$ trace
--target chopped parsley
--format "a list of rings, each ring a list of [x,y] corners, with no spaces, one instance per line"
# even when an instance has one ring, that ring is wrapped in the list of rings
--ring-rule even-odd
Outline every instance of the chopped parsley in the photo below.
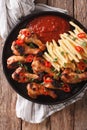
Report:
[[[28,68],[25,64],[24,67],[26,70],[27,72]]]
[[[87,44],[84,40],[84,42],[82,42],[82,46],[86,47],[87,45]]]
[[[66,67],[67,63],[64,63],[64,67]]]
[[[52,67],[51,70],[53,73],[54,71],[55,73],[56,69]]]
[[[58,58],[56,58],[52,61],[54,62],[57,62]]]
[[[74,41],[78,38],[75,37],[73,37],[72,40]]]
[[[35,80],[33,78],[29,78],[29,82],[33,82]]]
[[[77,75],[75,75],[75,79],[78,79],[80,77]]]
[[[84,59],[83,62],[87,64],[87,60]]]
[[[64,55],[64,52],[62,50],[61,54]]]
[[[23,65],[19,60],[18,65],[21,67],[23,67]]]
[[[56,75],[60,77],[61,76],[61,72],[59,71]]]
[[[28,43],[28,45],[32,48],[36,48],[35,44],[31,42],[32,43]]]

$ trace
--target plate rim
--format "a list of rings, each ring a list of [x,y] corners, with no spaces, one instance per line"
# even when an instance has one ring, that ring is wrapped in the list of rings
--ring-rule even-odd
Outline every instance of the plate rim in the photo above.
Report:
[[[19,24],[21,24],[26,20],[29,18],[31,18],[31,20],[34,15],[34,18],[38,16],[50,14],[51,15],[55,15],[56,13],[57,16],[61,16],[61,14],[63,18],[64,17],[71,19],[77,24],[77,22],[79,26],[83,28],[82,29],[86,32],[87,32],[87,29],[77,20],[71,16],[67,14],[62,13],[57,11],[40,11],[42,12],[33,13],[21,18],[21,19],[14,27],[10,32],[7,37],[5,41],[2,53],[2,61],[3,71],[8,82],[11,88],[12,88],[20,95],[26,99],[32,102],[45,105],[54,105],[64,103],[68,101],[69,101],[74,98],[82,92],[85,88],[86,87],[87,87],[85,82],[85,84],[77,93],[68,98],[63,101],[58,101],[49,103],[45,102],[47,103],[42,103],[30,98],[25,97],[24,95],[20,93],[16,87],[14,86],[13,85],[10,81],[8,76],[7,75],[5,68],[4,61],[4,54],[5,56],[4,51],[6,47],[6,43],[7,44],[9,38],[17,27],[21,25]]]

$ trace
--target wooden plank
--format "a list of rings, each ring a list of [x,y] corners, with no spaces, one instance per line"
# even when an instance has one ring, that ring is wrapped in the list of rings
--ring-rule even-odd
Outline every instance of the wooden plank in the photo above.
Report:
[[[74,126],[74,130],[86,130],[87,128],[87,91],[86,94],[82,100],[77,102],[76,104],[75,102],[75,119]],[[75,0],[74,5],[74,15],[76,19],[78,19],[87,29],[87,1],[85,0],[80,0],[78,3],[78,0]]]
[[[50,118],[47,119],[41,123],[37,124],[33,124],[23,121],[22,122],[22,130],[50,130]],[[42,3],[47,4],[47,0],[36,0],[35,3]]]
[[[74,121],[73,123],[74,115],[74,105],[70,105],[72,106],[69,106],[62,110],[56,113],[51,116],[51,129],[54,130],[73,130],[73,125]],[[73,0],[68,0],[70,1],[64,0],[59,1],[61,0],[53,0],[49,1],[51,0],[48,1],[49,5],[51,5],[52,6],[61,8],[66,9],[68,10],[69,14],[73,16]]]
[[[23,120],[22,126],[22,130],[51,130],[50,127],[50,118],[47,119],[41,123],[37,124],[34,124],[28,123],[24,121]]]
[[[19,119],[17,119],[15,112],[15,108],[16,94],[11,88],[10,86],[6,80],[6,79],[3,73],[1,60],[0,61],[0,130],[20,130],[21,128],[21,120]],[[1,41],[0,44],[0,60],[2,56],[2,48],[3,48],[1,44]]]
[[[67,10],[69,15],[73,16],[73,0],[48,0],[48,4],[55,7],[62,8]]]
[[[73,123],[74,115],[74,105],[71,105],[69,106],[58,112],[57,112],[51,116],[51,129],[54,130],[73,130],[73,125],[74,121]]]
[[[40,3],[47,4],[47,0],[35,0],[35,3]]]
[[[79,0],[81,1],[75,0],[74,5],[74,15],[77,20],[79,20],[87,29],[87,0]]]
[[[75,113],[74,116],[75,114],[74,121],[74,130],[87,130],[87,91],[83,99],[82,100],[75,103]]]

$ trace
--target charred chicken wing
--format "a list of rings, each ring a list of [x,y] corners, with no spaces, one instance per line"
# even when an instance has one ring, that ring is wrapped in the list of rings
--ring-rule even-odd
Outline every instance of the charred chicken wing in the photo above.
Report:
[[[61,80],[66,83],[71,83],[71,84],[80,82],[86,80],[87,80],[87,72],[78,73],[74,72],[73,72],[69,69],[65,69],[62,73]]]
[[[51,76],[55,76],[57,74],[50,69],[52,68],[46,67],[44,63],[45,63],[45,60],[41,57],[34,57],[34,59],[31,66],[32,66],[33,72],[37,74],[40,72],[45,72],[51,75]]]
[[[38,75],[27,72],[25,68],[23,67],[19,67],[19,69],[18,67],[12,75],[12,78],[18,82],[20,83],[24,83],[31,82],[31,80],[34,80],[39,78],[39,76]]]
[[[27,85],[28,95],[32,98],[36,98],[40,95],[50,96],[51,97],[55,99],[57,96],[53,91],[48,89],[43,86],[44,85],[39,84],[32,82],[34,83],[30,83]]]
[[[17,45],[15,41],[12,43],[11,49],[13,52],[13,54],[18,55],[23,55],[30,54],[34,54],[34,55],[39,53],[40,51],[40,49],[38,48],[32,48],[25,44],[19,45]]]

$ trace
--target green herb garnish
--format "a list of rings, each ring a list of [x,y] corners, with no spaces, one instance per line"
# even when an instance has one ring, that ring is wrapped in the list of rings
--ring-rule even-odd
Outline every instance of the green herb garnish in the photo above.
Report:
[[[19,60],[18,65],[21,67],[23,67],[23,65]]]
[[[62,50],[61,54],[64,55],[64,52]]]
[[[74,41],[78,38],[75,37],[73,37],[72,40]]]
[[[25,64],[24,67],[26,70],[27,72],[28,70],[28,68]]]
[[[61,76],[61,72],[59,71],[56,75],[60,77]]]
[[[67,63],[64,63],[64,67],[66,67]]]
[[[52,61],[54,62],[57,62],[58,58],[56,58]]]
[[[52,67],[51,70],[53,73],[54,71],[55,73],[56,69]]]
[[[87,60],[84,59],[83,62],[87,64]]]
[[[35,80],[32,78],[30,79],[29,77],[29,82],[33,82]]]
[[[30,42],[32,43],[28,43],[28,45],[32,48],[36,48],[34,44],[35,43]]]
[[[75,79],[78,79],[80,77],[77,75],[75,75]]]
[[[87,44],[84,40],[84,42],[82,42],[82,46],[86,47],[87,45]]]

